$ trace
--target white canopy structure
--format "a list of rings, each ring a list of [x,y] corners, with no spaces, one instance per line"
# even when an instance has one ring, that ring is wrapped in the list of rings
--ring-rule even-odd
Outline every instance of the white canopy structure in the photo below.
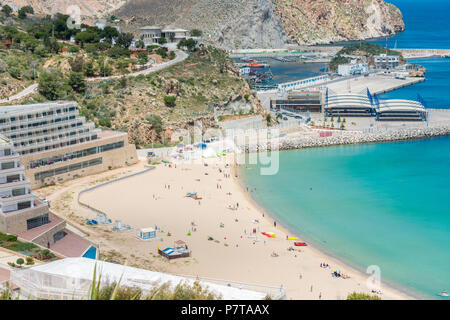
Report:
[[[192,285],[196,280],[192,278],[173,275],[136,268],[87,258],[67,258],[25,269],[15,269],[11,274],[11,282],[20,287],[22,296],[31,299],[59,299],[64,300],[87,299],[89,288],[92,282],[95,268],[101,276],[101,281],[103,285],[119,282],[124,286],[139,287],[144,293],[150,291],[154,286],[169,282],[173,287],[182,282]],[[282,288],[268,287],[229,282],[221,280],[204,280],[200,279],[199,283],[205,288],[226,300],[263,300],[268,294],[273,299],[283,299],[286,291]]]

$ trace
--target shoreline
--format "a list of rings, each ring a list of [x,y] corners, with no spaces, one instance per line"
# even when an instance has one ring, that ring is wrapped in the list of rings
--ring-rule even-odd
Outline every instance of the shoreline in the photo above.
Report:
[[[223,279],[227,281],[275,287],[283,283],[288,299],[301,300],[320,299],[320,291],[323,299],[344,300],[350,292],[371,293],[365,284],[367,278],[330,256],[311,246],[289,252],[288,247],[294,247],[293,242],[285,239],[286,235],[293,234],[281,225],[274,226],[269,216],[262,217],[262,210],[253,202],[231,176],[232,158],[204,159],[209,165],[176,162],[176,166],[157,165],[151,172],[104,186],[83,195],[83,201],[95,208],[106,212],[109,218],[121,220],[136,229],[156,224],[172,234],[170,238],[164,233],[157,233],[163,242],[157,241],[146,242],[136,239],[134,231],[121,233],[111,232],[111,226],[85,226],[85,219],[95,216],[93,212],[80,206],[77,201],[77,195],[81,190],[117,177],[120,172],[126,175],[136,172],[143,167],[142,161],[136,166],[108,171],[92,176],[72,180],[56,186],[40,189],[38,193],[52,201],[53,212],[63,217],[89,235],[88,238],[98,243],[104,260],[110,257],[121,263],[172,274],[181,274],[200,278]],[[168,262],[154,254],[158,246],[170,245],[177,239],[187,242],[193,253],[192,258],[185,258],[178,261]],[[391,289],[383,283],[381,298],[389,300],[414,299],[407,294]],[[201,205],[184,195],[189,191],[197,191],[203,198]],[[331,277],[332,270],[341,270],[349,279]],[[250,228],[258,228],[256,243],[248,237]],[[259,234],[263,231],[274,231],[278,236],[270,239]],[[196,222],[198,230],[189,235],[185,234],[191,227],[191,220]],[[239,202],[239,210],[229,211],[229,203]],[[331,266],[327,269],[320,268],[319,264],[325,262]],[[207,241],[208,236],[212,236],[221,242]],[[230,179],[224,179],[223,173],[230,173]],[[164,187],[167,182],[171,185],[170,190]],[[222,188],[216,188],[216,184],[220,184]],[[309,289],[314,284],[314,292]],[[225,227],[218,227],[223,222]],[[270,256],[275,252],[277,257]],[[157,197],[152,199],[152,193]]]
[[[295,231],[284,222],[279,223],[280,219],[276,218],[276,214],[263,206],[247,192],[244,187],[244,182],[240,176],[236,165],[232,165],[232,178],[244,196],[260,213],[264,213],[264,219],[271,223],[277,220],[277,228],[279,225],[279,229],[287,234],[295,236],[307,241],[311,251],[313,251],[317,254],[323,256],[334,264],[343,266],[352,273],[357,275],[364,279],[368,277],[361,266],[344,259],[336,255],[317,244],[306,236],[304,236],[301,232]],[[404,287],[391,281],[381,280],[381,285],[384,290],[382,291],[389,291],[397,295],[406,300],[418,300],[432,298],[411,289]]]

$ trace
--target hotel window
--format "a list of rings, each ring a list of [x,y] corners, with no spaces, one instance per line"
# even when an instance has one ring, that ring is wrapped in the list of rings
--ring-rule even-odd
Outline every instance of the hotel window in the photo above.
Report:
[[[29,230],[46,224],[50,223],[49,217],[48,214],[43,214],[45,215],[40,216],[30,219],[27,220],[27,230]]]
[[[21,210],[26,209],[31,207],[31,201],[24,201],[26,202],[21,202],[17,204],[17,210]]]

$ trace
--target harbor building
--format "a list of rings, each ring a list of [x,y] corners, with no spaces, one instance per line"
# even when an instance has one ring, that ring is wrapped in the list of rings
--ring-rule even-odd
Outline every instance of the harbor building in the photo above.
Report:
[[[56,183],[70,179],[100,172],[113,168],[136,163],[137,159],[135,146],[128,143],[128,134],[123,132],[103,131],[96,129],[94,123],[86,121],[84,117],[80,116],[76,101],[60,101],[26,105],[13,105],[0,107],[0,133],[10,140],[17,153],[22,156],[21,161],[25,169],[25,175],[30,180],[32,188]]]
[[[43,247],[51,249],[63,256],[81,256],[95,245],[66,229],[66,222],[50,212],[49,203],[45,200],[40,198],[32,192],[30,180],[25,175],[25,167],[20,163],[21,158],[10,141],[5,137],[0,135],[0,232],[8,234],[16,235],[19,239],[35,243]]]
[[[425,108],[423,99],[419,96],[418,101],[392,99],[380,100],[376,94],[372,95],[367,89],[367,94],[338,94],[330,93],[327,89],[325,100],[325,117],[375,117],[376,121],[428,121],[428,113]]]
[[[288,111],[296,113],[303,112],[322,112],[322,104],[323,106],[322,97],[322,92],[318,91],[291,91],[287,93],[286,99],[274,100],[270,100],[270,106],[271,110],[281,110]]]
[[[173,43],[177,44],[181,40],[185,40],[189,38],[189,31],[184,29],[178,28],[168,28],[164,29],[158,26],[145,26],[140,28],[140,37],[143,41],[146,47],[147,46],[158,44],[158,40],[165,37],[168,43]]]
[[[379,54],[381,55],[374,56],[374,64],[376,69],[393,69],[399,66],[400,62],[400,57],[396,55],[392,55],[392,56],[385,54]]]
[[[408,100],[390,99],[392,100],[386,100],[380,101],[379,106],[377,110],[376,120],[379,121],[426,121],[428,117],[428,113],[424,107],[420,102]]]
[[[368,96],[363,94],[331,94],[327,91],[326,95],[326,99],[325,112],[326,117],[335,117],[339,116],[352,117],[371,117],[376,115],[376,111],[370,100]]]
[[[347,64],[342,64],[338,66],[338,74],[341,76],[348,76],[361,75],[368,74],[369,70],[369,66],[368,63],[363,62],[359,63],[355,60],[354,59],[351,63]]]

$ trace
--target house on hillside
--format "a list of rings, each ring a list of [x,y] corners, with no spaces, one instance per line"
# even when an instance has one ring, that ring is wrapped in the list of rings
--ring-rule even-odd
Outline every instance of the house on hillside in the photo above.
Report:
[[[173,47],[177,45],[179,41],[184,40],[191,38],[189,35],[189,30],[178,28],[166,28],[164,29],[158,26],[145,26],[140,28],[140,37],[144,42],[145,46],[148,46],[158,44],[159,38],[165,38],[167,41],[166,47]]]

